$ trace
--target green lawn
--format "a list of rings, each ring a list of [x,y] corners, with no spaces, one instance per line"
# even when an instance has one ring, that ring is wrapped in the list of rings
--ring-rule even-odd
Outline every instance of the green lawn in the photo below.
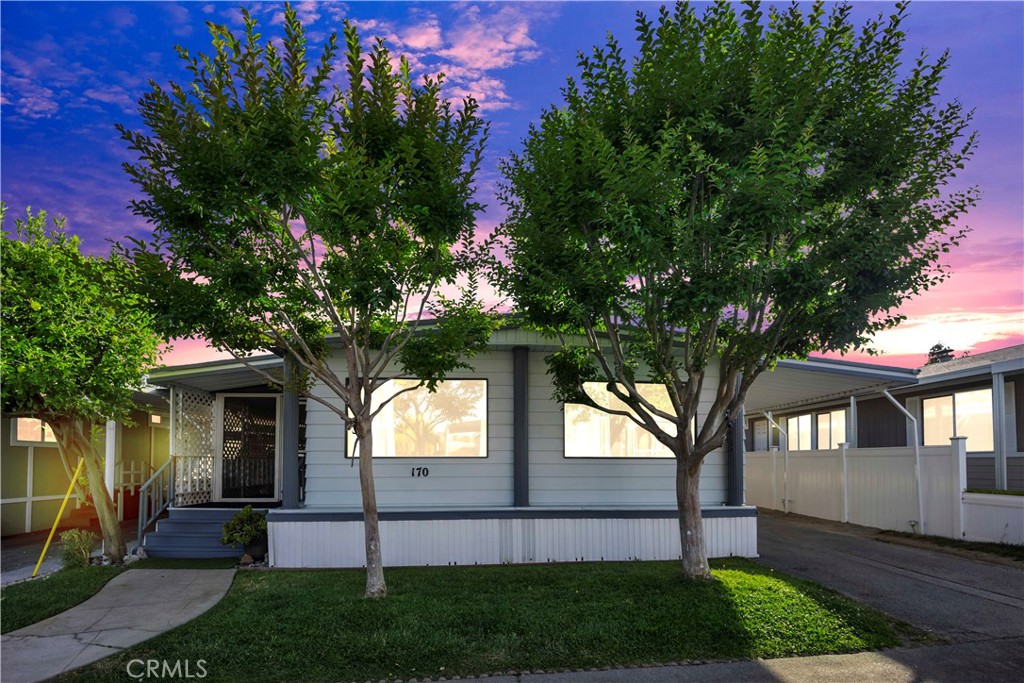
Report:
[[[108,581],[121,572],[124,568],[107,566],[103,567],[85,567],[62,570],[48,576],[3,587],[0,591],[0,632],[7,633],[37,622],[70,608],[86,600],[100,590]]]
[[[390,597],[381,603],[362,600],[364,574],[360,571],[240,571],[225,599],[208,613],[174,631],[60,679],[64,681],[125,680],[125,664],[131,659],[206,660],[207,681],[342,681],[465,675],[502,671],[552,670],[715,659],[768,657],[844,652],[898,645],[901,639],[885,616],[811,583],[793,579],[744,560],[715,562],[717,582],[698,583],[681,580],[676,563],[606,563],[521,566],[388,569]]]

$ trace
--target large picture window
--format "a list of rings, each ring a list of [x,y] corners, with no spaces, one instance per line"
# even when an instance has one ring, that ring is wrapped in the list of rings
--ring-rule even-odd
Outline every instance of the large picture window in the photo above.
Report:
[[[673,458],[671,450],[657,441],[651,433],[636,424],[626,416],[610,414],[589,406],[578,404],[564,404],[564,452],[566,457],[641,458]],[[597,382],[584,383],[584,391],[600,406],[632,413],[631,409],[612,394],[605,383]],[[665,385],[649,383],[639,383],[635,386],[642,397],[664,412],[672,413],[673,409]],[[676,432],[671,422],[660,418],[655,418],[658,425],[670,434]],[[695,424],[695,420],[691,427],[692,434]]]
[[[985,388],[922,400],[924,445],[948,445],[950,437],[961,436],[967,437],[967,450],[971,452],[990,452],[994,450],[994,442],[991,389]]]
[[[487,380],[451,379],[438,384],[434,394],[423,386],[398,395],[373,419],[373,457],[487,457]],[[403,390],[419,384],[419,379],[395,379],[386,381],[374,391],[373,411],[377,409],[381,402]],[[350,458],[358,455],[356,440],[351,432],[348,437]]]

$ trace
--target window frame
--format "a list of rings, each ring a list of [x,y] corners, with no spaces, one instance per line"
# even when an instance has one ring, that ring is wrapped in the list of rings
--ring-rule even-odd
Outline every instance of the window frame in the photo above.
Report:
[[[577,456],[569,455],[567,451],[567,436],[566,431],[568,427],[563,404],[561,412],[562,418],[562,460],[606,462],[610,461],[621,462],[657,461],[675,460],[676,456],[669,451],[668,455],[662,456],[599,456],[589,455]],[[696,438],[696,430],[698,411],[692,419],[691,430],[692,437]],[[665,386],[657,382],[636,382],[633,384],[646,384],[658,386]],[[591,409],[605,416],[614,417],[615,416],[595,408]],[[629,421],[630,426],[639,429],[643,428]],[[573,403],[564,405],[576,405],[591,408],[583,404]],[[600,384],[608,384],[605,382],[596,382]],[[662,445],[663,448],[668,448]]]
[[[919,444],[927,447],[925,432],[925,420],[924,413],[926,401],[947,398],[951,398],[951,420],[952,434],[946,438],[946,442],[941,444],[932,444],[931,447],[947,445],[950,438],[964,436],[957,433],[957,395],[987,390],[989,394],[990,418],[990,429],[993,439],[993,448],[989,450],[967,450],[967,454],[976,454],[987,455],[996,453],[996,445],[994,441],[995,407],[991,386],[978,386],[920,397],[920,427]]]
[[[484,456],[439,456],[435,455],[395,456],[373,456],[374,461],[390,462],[427,461],[447,462],[456,460],[463,461],[484,461],[490,458],[490,433],[491,396],[488,377],[450,377],[440,382],[453,381],[477,381],[484,382],[484,413],[483,420],[486,430],[484,437]],[[350,437],[354,436],[351,429],[345,427],[343,442],[343,455],[345,460],[356,460],[361,456],[356,452],[350,453]],[[393,380],[409,380],[422,381],[421,378],[406,376],[391,376],[386,378],[382,377],[378,379],[379,385],[375,392],[386,383]]]
[[[812,442],[814,447],[810,450],[840,450],[840,443],[848,443],[847,438],[832,445],[835,430],[834,428],[833,415],[840,412],[843,416],[844,426],[844,436],[847,436],[848,420],[847,409],[842,407],[814,413],[814,430]],[[828,416],[829,420],[829,445],[823,447],[820,442],[821,436],[820,422],[819,421],[822,416]]]
[[[816,413],[812,412],[808,413],[800,413],[786,416],[786,439],[787,451],[792,452],[807,452],[815,450],[816,418]],[[800,448],[800,437],[803,431],[800,427],[800,418],[806,418],[808,423],[808,434],[807,438],[808,448]],[[797,438],[793,439],[793,431],[789,423],[795,419],[797,428]]]
[[[17,417],[11,417],[11,446],[30,447],[58,448],[56,437],[53,441],[45,440],[46,432],[49,428],[43,420],[27,416],[21,416]],[[40,434],[44,438],[38,441],[29,441],[18,438],[18,420],[34,420],[40,422]]]

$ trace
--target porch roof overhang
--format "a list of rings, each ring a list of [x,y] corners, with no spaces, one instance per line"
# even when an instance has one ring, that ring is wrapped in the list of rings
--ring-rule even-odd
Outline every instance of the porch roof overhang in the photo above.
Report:
[[[160,386],[181,386],[208,392],[228,391],[236,389],[265,385],[268,383],[262,372],[283,370],[283,361],[281,357],[271,354],[248,358],[245,363],[232,359],[221,360],[164,368],[150,372],[149,383]]]
[[[762,414],[769,411],[775,412],[799,408],[804,406],[848,399],[852,396],[864,396],[881,393],[886,390],[917,385],[918,379],[915,370],[903,368],[823,358],[813,358],[805,361],[791,360],[780,360],[775,369],[760,376],[748,392],[745,409],[747,415]]]

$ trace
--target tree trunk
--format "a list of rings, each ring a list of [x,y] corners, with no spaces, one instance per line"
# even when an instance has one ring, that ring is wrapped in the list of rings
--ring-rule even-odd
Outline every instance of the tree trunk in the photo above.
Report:
[[[359,442],[359,472],[363,506],[367,577],[364,597],[372,599],[384,598],[388,594],[384,575],[374,481],[372,467],[372,433],[370,421],[356,420],[356,431]]]
[[[699,491],[700,463],[692,468],[687,466],[685,460],[677,454],[676,492],[679,515],[679,524],[683,573],[686,578],[705,580],[713,580],[706,554]]]
[[[127,548],[122,535],[113,501],[104,481],[104,473],[103,462],[93,445],[90,437],[86,435],[82,420],[47,421],[69,458],[84,459],[90,495],[99,520],[104,546],[104,555],[114,564],[121,564],[127,553]]]

